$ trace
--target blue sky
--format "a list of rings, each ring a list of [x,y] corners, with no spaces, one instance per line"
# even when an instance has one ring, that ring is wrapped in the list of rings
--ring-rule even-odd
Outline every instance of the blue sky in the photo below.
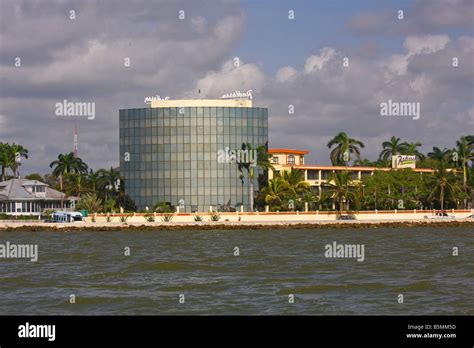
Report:
[[[366,11],[380,11],[391,9],[395,12],[399,9],[409,9],[412,1],[364,0],[316,0],[312,1],[302,0],[291,1],[285,0],[270,1],[266,0],[245,0],[240,3],[245,12],[246,22],[245,35],[240,46],[236,47],[235,54],[240,56],[246,61],[259,62],[267,73],[273,74],[281,67],[290,65],[300,69],[304,64],[304,60],[310,55],[318,52],[320,48],[327,46],[345,49],[354,48],[370,38],[354,34],[347,26],[348,21],[358,13]],[[399,50],[403,43],[403,37],[397,36],[388,38],[378,36],[375,41],[382,47],[381,54],[388,55]],[[288,10],[293,10],[295,14],[295,20],[288,20]]]

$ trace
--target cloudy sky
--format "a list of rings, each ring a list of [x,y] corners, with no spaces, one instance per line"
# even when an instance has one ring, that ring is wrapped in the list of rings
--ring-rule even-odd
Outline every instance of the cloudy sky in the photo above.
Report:
[[[0,142],[20,143],[30,150],[30,158],[22,164],[21,173],[38,172],[42,174],[49,172],[49,165],[59,154],[72,151],[74,125],[79,128],[79,155],[93,168],[116,166],[118,162],[118,110],[122,108],[144,107],[144,96],[159,95],[177,99],[195,97],[199,88],[203,97],[215,98],[229,91],[253,89],[255,105],[269,107],[269,146],[311,150],[306,163],[329,164],[327,141],[341,130],[367,144],[362,156],[375,160],[381,149],[381,143],[394,135],[409,141],[421,141],[426,152],[434,146],[451,147],[460,136],[474,133],[474,4],[473,0],[388,1],[373,0],[209,1],[190,0],[138,1],[131,0],[71,1],[0,0]],[[65,99],[76,102],[96,102],[96,119],[59,117],[55,115],[55,104]],[[407,117],[381,117],[379,104],[389,100],[401,102],[420,102],[421,114],[418,120]],[[294,106],[294,114],[288,112],[290,104]],[[234,67],[235,57],[241,63]]]

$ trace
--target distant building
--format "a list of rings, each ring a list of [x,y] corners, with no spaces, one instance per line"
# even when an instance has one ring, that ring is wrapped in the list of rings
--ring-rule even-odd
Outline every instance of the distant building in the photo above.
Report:
[[[292,167],[304,171],[304,177],[306,182],[309,183],[314,193],[320,196],[323,190],[323,187],[328,185],[329,177],[334,173],[340,171],[348,171],[352,180],[361,180],[363,176],[372,175],[376,171],[389,171],[393,169],[403,168],[399,165],[394,167],[395,168],[385,167],[329,166],[307,165],[304,162],[304,156],[310,152],[306,150],[282,149],[269,149],[268,153],[272,155],[271,162],[276,172],[280,172],[283,170],[291,170]],[[434,169],[418,168],[412,168],[413,171],[420,173],[433,173]],[[401,159],[405,160],[405,157],[413,161],[410,165],[414,166],[414,161],[411,157],[406,156]],[[269,180],[273,178],[273,173],[270,169],[269,174]]]
[[[268,141],[268,108],[253,107],[252,100],[240,98],[241,93],[233,93],[220,99],[172,100],[151,100],[149,107],[119,110],[120,138],[120,171],[124,178],[125,191],[135,202],[139,210],[144,210],[147,206],[151,209],[159,202],[166,202],[179,207],[181,212],[208,211],[211,207],[222,210],[235,209],[243,205],[246,210],[250,209],[250,186],[247,179],[242,180],[241,175],[245,175],[245,169],[239,172],[239,163],[249,163],[250,159],[226,155],[242,148],[242,144],[250,144],[255,148],[266,145]],[[254,178],[253,188],[256,193],[259,188],[258,175],[264,175],[263,170],[259,169]]]
[[[63,205],[65,209],[73,209],[77,201],[77,197],[71,197],[51,188],[46,184],[42,182],[34,180],[18,179],[11,179],[11,180],[0,182],[0,213],[5,213],[11,215],[35,215],[39,216],[44,210],[61,208],[61,199],[63,199]]]

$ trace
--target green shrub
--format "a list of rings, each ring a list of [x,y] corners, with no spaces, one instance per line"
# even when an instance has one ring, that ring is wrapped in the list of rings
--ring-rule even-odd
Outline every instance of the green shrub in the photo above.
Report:
[[[173,213],[175,210],[173,206],[168,202],[159,202],[154,206],[154,210],[159,213]]]
[[[210,217],[210,221],[219,221],[221,217],[219,213],[217,212],[212,212],[211,216]]]
[[[146,214],[144,217],[147,222],[155,222],[155,216],[152,214]]]
[[[164,222],[171,222],[173,220],[174,216],[173,214],[166,214],[162,216],[161,219]]]
[[[195,222],[199,221],[203,221],[203,217],[198,215],[195,215],[194,217],[194,221],[197,221]]]

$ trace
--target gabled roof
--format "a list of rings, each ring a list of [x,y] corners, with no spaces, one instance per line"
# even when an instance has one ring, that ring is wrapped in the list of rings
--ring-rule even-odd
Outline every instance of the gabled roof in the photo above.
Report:
[[[66,198],[65,194],[51,188],[46,184],[42,182],[34,180],[18,179],[11,179],[7,181],[0,182],[0,200],[59,200],[62,198]],[[26,188],[30,186],[41,186],[45,187],[45,193],[44,197],[38,196],[34,193],[29,192]]]

